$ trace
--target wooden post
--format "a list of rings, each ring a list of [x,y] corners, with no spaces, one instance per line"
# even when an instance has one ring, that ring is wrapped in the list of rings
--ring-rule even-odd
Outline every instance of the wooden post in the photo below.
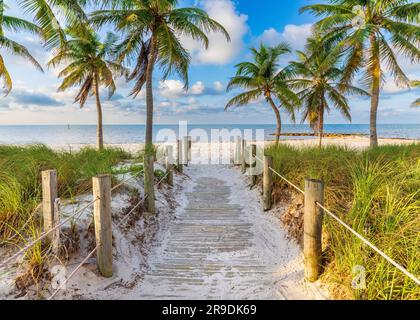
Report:
[[[183,164],[186,166],[188,166],[189,150],[189,141],[188,136],[184,136],[183,139],[183,155],[182,160],[183,158]]]
[[[242,139],[241,144],[242,144],[241,149],[241,169],[243,175],[246,171],[246,140]]]
[[[165,156],[165,168],[168,169],[168,165],[170,164],[174,164],[173,151],[173,147],[172,145],[168,145],[167,147],[166,145]]]
[[[167,171],[167,175],[166,180],[168,184],[168,185],[173,186],[174,184],[174,165],[170,163],[167,163],[166,169]]]
[[[57,256],[59,255],[60,245],[60,228],[56,228],[52,233],[52,247],[53,253]],[[56,198],[54,202],[54,226],[58,225],[60,222],[61,206],[60,199]]]
[[[183,171],[182,154],[182,144],[181,140],[177,140],[177,168],[178,172],[182,173]]]
[[[240,165],[241,163],[241,137],[239,136],[236,137],[235,154],[235,163],[236,165]]]
[[[43,216],[44,232],[48,232],[56,225],[55,216],[55,201],[57,197],[57,174],[56,170],[48,170],[46,171],[42,171],[42,193],[43,199],[42,204],[43,212]],[[52,241],[54,237],[54,233],[53,232],[48,235],[47,239],[48,243]]]
[[[173,186],[174,170],[173,151],[173,147],[172,145],[168,145],[166,148],[166,158],[165,167],[167,172],[167,176],[166,180],[169,185],[172,186]]]
[[[111,175],[100,175],[93,178],[93,195],[94,199],[98,199],[94,204],[94,220],[96,244],[98,245],[97,254],[97,262],[100,273],[105,277],[111,277],[113,274],[113,265],[112,242],[112,229],[111,206]]]
[[[270,168],[273,164],[273,160],[272,156],[264,156],[263,179],[263,207],[264,211],[267,211],[271,209],[272,205],[272,189],[273,185],[272,172]]]
[[[256,178],[257,178],[256,174],[255,170],[256,172],[256,144],[252,144],[250,145],[249,160],[249,172],[251,179],[251,186],[254,186],[256,183]]]
[[[304,249],[305,271],[305,277],[308,281],[313,282],[317,280],[320,273],[320,268],[322,244],[322,229],[323,211],[320,207],[316,205],[316,201],[323,205],[324,195],[324,186],[322,181],[313,179],[305,179],[304,217]]]
[[[188,161],[191,161],[192,159],[192,140],[191,136],[188,136]]]
[[[144,175],[144,193],[147,197],[145,201],[146,207],[148,212],[153,214],[154,212],[155,214],[155,203],[154,180],[154,157],[151,155],[145,155],[144,158],[144,168],[145,166]],[[146,168],[151,168],[147,171]]]

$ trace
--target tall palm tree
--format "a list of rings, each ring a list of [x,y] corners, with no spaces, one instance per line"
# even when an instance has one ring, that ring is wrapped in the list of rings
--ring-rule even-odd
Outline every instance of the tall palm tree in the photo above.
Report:
[[[10,39],[5,33],[5,31],[18,32],[28,31],[35,34],[39,34],[40,30],[36,25],[25,20],[15,17],[5,15],[4,12],[7,8],[3,1],[0,1],[0,49],[4,50],[14,55],[22,57],[32,64],[41,71],[44,71],[40,65],[24,46]],[[9,94],[13,86],[13,82],[5,63],[3,56],[0,51],[0,80],[3,84],[4,91],[6,95]]]
[[[336,109],[347,119],[351,122],[350,108],[345,94],[348,93],[364,95],[370,95],[363,90],[353,86],[346,84],[339,85],[339,81],[343,75],[343,72],[339,65],[340,55],[331,52],[330,48],[326,47],[319,34],[316,34],[309,38],[305,47],[305,52],[297,51],[298,61],[294,61],[290,63],[290,69],[295,74],[295,78],[291,82],[291,86],[297,90],[299,90],[298,95],[301,100],[303,111],[303,115],[302,122],[308,121],[312,129],[319,134],[319,148],[322,144],[325,112],[329,112],[332,106]]]
[[[28,13],[34,15],[35,23],[40,27],[45,44],[47,48],[55,48],[64,45],[66,38],[65,30],[66,25],[78,24],[82,21],[87,21],[88,19],[83,9],[84,5],[97,0],[17,0],[18,4]]]
[[[377,114],[379,102],[380,90],[385,73],[383,67],[385,66],[399,86],[409,86],[409,81],[397,61],[397,52],[409,58],[414,62],[420,61],[420,28],[418,24],[420,17],[420,3],[406,0],[329,0],[330,4],[321,4],[305,6],[300,11],[309,11],[323,18],[316,24],[317,28],[326,34],[325,41],[336,43],[336,50],[343,49],[346,54],[346,66],[341,81],[344,85],[350,83],[358,71],[363,67],[364,71],[363,81],[370,86],[371,99],[370,122],[370,144],[372,148],[378,145],[377,130]]]
[[[420,81],[416,80],[414,81],[412,81],[411,84],[412,87],[416,87],[420,88]],[[412,107],[420,107],[420,98],[416,99],[412,104]]]
[[[299,99],[293,91],[289,88],[287,80],[289,75],[288,68],[279,69],[279,58],[283,55],[291,51],[289,45],[284,42],[275,47],[268,47],[262,44],[260,45],[259,49],[251,48],[253,58],[253,62],[243,62],[236,65],[237,70],[236,75],[232,77],[227,87],[228,91],[238,87],[247,90],[231,99],[226,105],[225,110],[233,106],[242,106],[250,103],[262,97],[268,102],[275,114],[277,123],[276,134],[276,144],[278,144],[281,133],[281,129],[282,123],[279,109],[281,106],[291,115],[293,122],[295,119],[294,108],[300,104]],[[279,107],[275,103],[280,103]]]
[[[116,85],[114,81],[114,75],[119,76],[127,75],[127,70],[120,64],[109,59],[110,54],[113,52],[117,39],[114,34],[109,32],[103,44],[100,40],[99,36],[91,29],[83,25],[76,25],[67,31],[70,38],[65,45],[60,48],[52,59],[48,62],[48,66],[55,67],[66,62],[67,66],[60,72],[59,76],[64,78],[62,83],[58,90],[64,91],[71,87],[80,86],[80,89],[75,99],[75,103],[79,103],[81,108],[83,108],[89,96],[94,95],[96,99],[96,104],[98,120],[97,131],[97,146],[98,150],[103,150],[103,124],[102,109],[100,97],[100,86],[108,88],[110,99],[116,91]]]
[[[153,120],[154,107],[153,102],[153,73],[156,63],[163,69],[163,78],[175,73],[184,81],[186,89],[188,85],[188,69],[190,61],[190,56],[188,52],[183,46],[179,38],[182,35],[201,41],[207,49],[209,42],[206,32],[212,31],[223,33],[229,42],[230,38],[223,25],[210,18],[206,12],[198,8],[177,8],[178,0],[102,0],[103,5],[112,8],[93,12],[91,21],[97,25],[113,24],[117,30],[123,33],[124,38],[118,49],[120,60],[126,59],[130,62],[135,60],[135,67],[128,79],[136,81],[132,91],[134,97],[139,94],[145,84],[146,86],[146,121],[145,150],[146,154],[152,154]],[[154,191],[152,182],[154,169],[152,163],[145,162],[144,166],[145,178],[144,182],[148,203],[148,210],[154,213]]]

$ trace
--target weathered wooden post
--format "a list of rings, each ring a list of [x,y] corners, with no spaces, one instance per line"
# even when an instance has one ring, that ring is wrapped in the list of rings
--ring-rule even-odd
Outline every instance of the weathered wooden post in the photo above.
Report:
[[[322,231],[323,211],[320,207],[316,205],[316,202],[323,204],[324,198],[324,185],[322,181],[313,179],[305,179],[304,215],[304,249],[305,277],[308,281],[313,282],[317,280],[320,273],[320,269],[322,244]]]
[[[173,150],[173,146],[171,145],[167,145],[165,149],[165,168],[168,169],[168,165],[170,164],[174,164]]]
[[[43,199],[42,204],[43,216],[44,232],[49,232],[57,223],[55,220],[55,201],[57,197],[57,174],[56,170],[47,170],[42,172],[42,193]],[[52,232],[47,236],[47,241],[50,242],[54,239],[54,233]]]
[[[56,228],[52,233],[52,249],[54,254],[58,256],[59,255],[60,245],[60,228]],[[54,226],[57,226],[60,222],[61,206],[60,199],[56,198],[54,202]]]
[[[174,170],[173,151],[173,147],[172,145],[168,145],[167,147],[166,145],[166,151],[165,166],[167,173],[166,182],[171,186],[173,186]]]
[[[113,274],[113,265],[112,242],[112,229],[111,206],[111,175],[100,175],[93,178],[93,195],[94,199],[98,199],[94,203],[94,220],[96,245],[98,245],[97,252],[97,262],[100,273],[105,277],[111,277]]]
[[[174,184],[174,165],[170,163],[168,163],[166,167],[167,172],[166,181],[169,184],[167,185],[173,186]]]
[[[235,165],[240,165],[241,163],[241,137],[239,136],[236,137],[235,152]]]
[[[255,145],[254,143],[250,145],[249,158],[249,172],[251,180],[251,186],[254,186],[256,183],[257,176],[255,170],[256,172],[256,161],[257,163],[256,156],[256,143]]]
[[[144,175],[144,191],[146,198],[145,202],[147,210],[150,213],[155,213],[155,204],[154,181],[154,156],[152,155],[145,155],[144,158],[144,166],[152,169],[148,170],[145,170]]]
[[[189,140],[188,136],[184,136],[183,139],[183,158],[182,156],[183,164],[186,166],[188,166],[189,152]]]
[[[246,140],[244,139],[242,139],[241,148],[241,169],[243,175],[246,171]]]
[[[188,136],[188,161],[191,161],[192,159],[192,137],[190,136]]]
[[[272,205],[272,195],[273,179],[271,168],[273,164],[273,160],[272,156],[264,156],[263,173],[263,207],[264,211],[267,211],[271,209]]]
[[[179,138],[177,141],[177,168],[178,172],[182,173],[183,171],[182,153],[182,142]]]

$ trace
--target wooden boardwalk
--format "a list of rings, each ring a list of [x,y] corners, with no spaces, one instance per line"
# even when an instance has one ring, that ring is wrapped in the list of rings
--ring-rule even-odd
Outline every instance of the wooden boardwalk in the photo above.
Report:
[[[178,211],[177,218],[169,228],[162,243],[155,248],[150,257],[150,267],[138,291],[129,298],[147,299],[314,299],[313,294],[304,289],[302,263],[300,254],[297,246],[288,242],[282,232],[277,232],[278,224],[267,228],[267,222],[272,224],[273,220],[268,221],[261,210],[249,208],[246,200],[244,205],[232,200],[232,192],[250,193],[241,195],[246,199],[257,198],[255,189],[251,191],[235,169],[219,166],[209,166],[204,171],[201,165],[201,171],[191,167],[186,170],[194,179],[188,183],[193,186],[186,192],[184,204]],[[207,176],[199,173],[208,172]],[[261,206],[256,202],[256,208]]]

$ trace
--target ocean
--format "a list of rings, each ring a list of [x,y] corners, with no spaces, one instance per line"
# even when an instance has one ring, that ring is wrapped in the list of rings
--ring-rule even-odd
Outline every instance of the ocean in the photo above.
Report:
[[[96,125],[5,125],[0,127],[0,144],[14,144],[18,145],[40,143],[51,145],[94,144],[96,137]],[[104,128],[104,139],[106,144],[121,144],[140,143],[144,142],[144,125],[106,125]],[[420,139],[420,124],[382,124],[378,126],[378,136],[384,138],[397,138]],[[196,129],[203,129],[209,136],[212,129],[220,130],[225,129],[231,130],[238,129],[242,131],[246,129],[251,129],[255,133],[257,129],[264,130],[265,139],[269,140],[273,139],[272,133],[275,133],[275,125],[238,125],[234,124],[222,125],[192,125],[188,124],[188,131]],[[324,133],[369,134],[369,125],[365,124],[326,124]],[[312,132],[308,125],[302,124],[295,125],[285,124],[282,131],[286,133],[308,133]],[[154,125],[155,142],[159,131],[161,134],[166,130],[173,130],[177,135],[179,130],[178,125]],[[282,139],[299,139],[299,137],[282,137]]]

